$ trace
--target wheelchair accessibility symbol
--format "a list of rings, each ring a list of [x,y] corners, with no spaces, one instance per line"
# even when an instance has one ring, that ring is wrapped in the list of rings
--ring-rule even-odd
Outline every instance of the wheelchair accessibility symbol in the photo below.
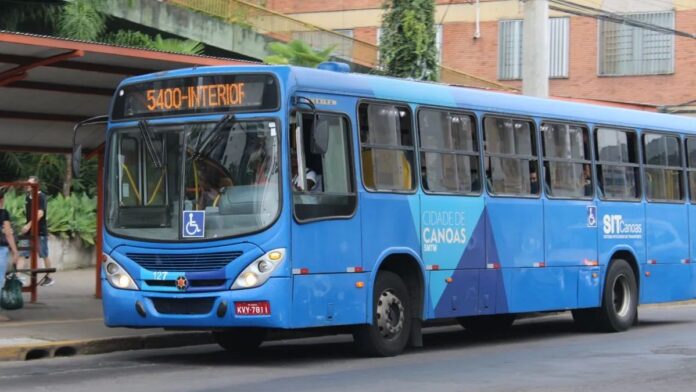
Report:
[[[204,238],[205,234],[205,211],[183,211],[182,222],[183,222],[182,231],[182,237],[187,238]]]
[[[597,227],[597,213],[596,206],[587,206],[587,227],[591,227],[592,228]]]

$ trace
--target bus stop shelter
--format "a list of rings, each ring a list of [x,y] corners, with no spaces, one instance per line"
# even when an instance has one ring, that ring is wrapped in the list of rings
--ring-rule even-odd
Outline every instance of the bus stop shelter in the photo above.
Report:
[[[242,60],[178,54],[42,36],[0,31],[0,151],[15,151],[59,153],[70,153],[72,148],[73,126],[78,122],[91,117],[107,113],[112,95],[118,85],[125,77],[194,66],[249,64]],[[103,204],[103,145],[105,136],[103,127],[87,127],[79,132],[77,142],[83,146],[83,153],[88,157],[97,157],[99,165],[97,227],[101,227]],[[101,230],[97,230],[96,296],[100,297]]]

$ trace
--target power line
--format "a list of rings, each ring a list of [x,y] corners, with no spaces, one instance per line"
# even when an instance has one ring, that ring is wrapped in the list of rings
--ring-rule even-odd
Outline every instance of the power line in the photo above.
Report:
[[[549,2],[557,5],[549,5],[549,9],[575,15],[595,18],[596,19],[603,20],[658,32],[666,34],[670,34],[689,38],[696,39],[696,35],[686,32],[641,21],[619,14],[595,8],[565,0],[549,0]]]

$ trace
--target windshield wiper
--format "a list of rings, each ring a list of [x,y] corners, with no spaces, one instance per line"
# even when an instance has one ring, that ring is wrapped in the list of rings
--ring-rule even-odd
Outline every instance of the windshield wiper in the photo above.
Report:
[[[194,159],[199,159],[197,158],[208,156],[212,150],[217,144],[220,137],[220,131],[222,130],[235,119],[235,114],[227,114],[222,118],[201,142],[197,144],[193,154]]]
[[[144,119],[138,122],[139,128],[147,150],[150,157],[155,168],[162,168],[162,162],[160,157],[157,153],[154,146],[150,129],[148,124]]]

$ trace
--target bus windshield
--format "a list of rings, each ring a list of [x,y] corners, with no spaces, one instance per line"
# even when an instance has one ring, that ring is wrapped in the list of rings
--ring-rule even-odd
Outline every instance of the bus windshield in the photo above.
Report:
[[[279,210],[279,145],[276,121],[236,120],[226,116],[220,123],[200,123],[158,126],[148,125],[149,132],[143,132],[137,127],[116,130],[110,140],[105,224],[112,233],[133,238],[155,240],[209,239],[236,236],[261,230],[274,222]],[[183,230],[182,215],[191,216],[191,211],[200,211],[195,215],[202,219],[200,230],[188,234]],[[159,161],[163,164],[159,168],[155,161]]]

